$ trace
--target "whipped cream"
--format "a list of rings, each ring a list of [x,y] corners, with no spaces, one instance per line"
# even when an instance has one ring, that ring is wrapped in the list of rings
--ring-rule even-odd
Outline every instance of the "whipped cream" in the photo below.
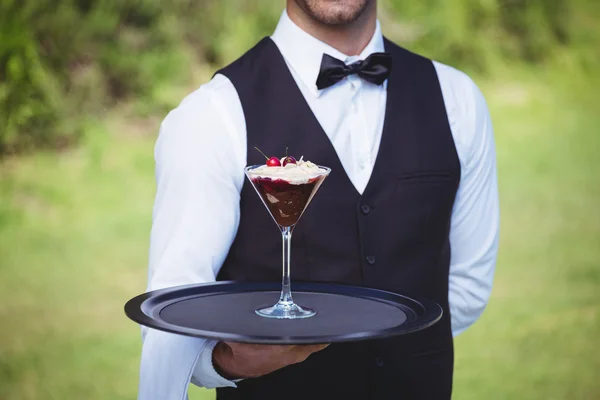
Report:
[[[283,167],[281,166],[277,167],[264,165],[248,170],[248,174],[253,178],[269,178],[274,180],[279,179],[284,180],[292,184],[302,184],[306,183],[311,179],[322,175],[328,173],[328,170],[320,167],[312,162],[301,159],[295,164],[290,163]]]

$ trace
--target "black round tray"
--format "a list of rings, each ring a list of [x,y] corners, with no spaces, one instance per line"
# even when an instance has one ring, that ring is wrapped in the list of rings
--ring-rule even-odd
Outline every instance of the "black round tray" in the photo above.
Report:
[[[343,342],[390,337],[422,330],[436,323],[442,317],[442,308],[436,303],[425,300],[417,300],[398,294],[369,288],[315,283],[294,282],[292,287],[295,303],[317,311],[317,315],[306,319],[283,320],[260,317],[254,313],[256,309],[273,305],[278,300],[281,286],[277,283],[215,282],[216,283],[181,286],[145,293],[130,300],[125,306],[125,312],[128,317],[139,324],[160,330],[188,336],[236,342],[263,344],[310,344]]]

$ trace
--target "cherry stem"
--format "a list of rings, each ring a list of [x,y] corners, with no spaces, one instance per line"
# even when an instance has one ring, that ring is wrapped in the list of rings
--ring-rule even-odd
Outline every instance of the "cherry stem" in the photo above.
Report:
[[[286,147],[286,152],[285,153],[287,159],[288,156],[288,147]]]
[[[262,154],[266,159],[267,160],[269,160],[269,156],[268,158],[261,150],[256,147],[253,147]]]

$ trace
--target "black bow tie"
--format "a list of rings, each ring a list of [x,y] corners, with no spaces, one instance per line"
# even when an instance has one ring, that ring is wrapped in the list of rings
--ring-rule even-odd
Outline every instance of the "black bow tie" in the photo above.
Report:
[[[358,61],[349,65],[327,54],[323,54],[320,70],[316,83],[318,89],[321,90],[333,85],[349,75],[356,74],[366,81],[379,85],[387,79],[391,72],[392,60],[391,54],[387,53],[373,53],[363,61]]]

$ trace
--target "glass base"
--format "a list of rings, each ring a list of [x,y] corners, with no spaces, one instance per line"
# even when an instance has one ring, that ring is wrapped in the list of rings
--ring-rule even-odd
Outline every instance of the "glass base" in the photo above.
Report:
[[[316,311],[308,308],[301,307],[293,303],[287,304],[279,302],[273,306],[261,309],[255,311],[257,315],[268,318],[285,319],[298,319],[311,317],[316,315]]]

